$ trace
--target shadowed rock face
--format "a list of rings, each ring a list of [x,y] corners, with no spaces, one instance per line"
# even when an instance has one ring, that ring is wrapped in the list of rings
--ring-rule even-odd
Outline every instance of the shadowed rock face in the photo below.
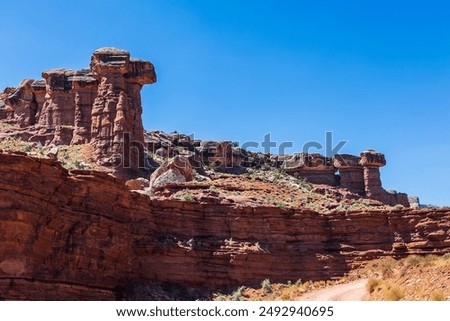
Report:
[[[17,118],[17,122],[20,127],[25,127],[36,122],[37,103],[34,97],[32,86],[33,80],[31,79],[27,79],[22,81],[18,88],[9,93],[5,98],[4,104],[10,108],[4,108],[9,112],[5,113],[5,117],[14,112]]]
[[[39,159],[21,155],[0,153],[0,299],[45,300],[104,300],[117,298],[116,288],[132,284],[145,284],[152,281],[163,281],[204,288],[233,287],[240,285],[257,285],[267,278],[274,282],[285,282],[298,279],[322,280],[341,276],[364,263],[382,256],[403,257],[410,254],[444,254],[450,251],[450,211],[446,209],[336,212],[325,214],[298,208],[284,209],[274,206],[253,207],[248,205],[222,204],[211,196],[208,201],[194,203],[164,198],[150,198],[146,195],[129,191],[124,181],[103,173],[90,171],[67,171],[51,159]]]
[[[318,154],[313,154],[299,153],[283,163],[283,167],[287,173],[296,174],[314,184],[324,184],[332,186],[338,185],[338,181],[335,174],[336,170],[333,166],[332,159],[328,157]]]
[[[365,194],[365,189],[364,170],[360,163],[360,157],[355,156],[346,154],[341,154],[334,157],[333,162],[335,168],[339,170],[340,180],[340,186],[346,188],[351,191],[358,194],[363,195]]]
[[[143,154],[144,139],[141,115],[142,109],[140,92],[143,85],[156,82],[156,76],[153,65],[149,62],[131,58],[128,51],[112,48],[100,48],[93,53],[89,69],[76,70],[58,69],[47,70],[42,73],[43,80],[25,80],[17,88],[6,91],[1,98],[0,119],[11,119],[27,130],[20,135],[27,140],[59,145],[92,143],[95,148],[94,156],[99,164],[113,168],[116,175],[122,177],[134,176],[143,162]],[[135,145],[124,146],[124,135],[128,136],[128,141]]]

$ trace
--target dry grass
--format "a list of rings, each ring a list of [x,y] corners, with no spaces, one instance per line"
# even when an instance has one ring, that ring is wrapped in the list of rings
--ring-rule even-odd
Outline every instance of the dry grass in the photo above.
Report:
[[[334,285],[335,281],[320,281],[314,282],[310,281],[306,282],[299,280],[295,283],[291,282],[283,283],[272,283],[267,279],[261,283],[261,288],[240,287],[230,294],[216,293],[213,299],[217,301],[236,301],[240,300],[257,301],[288,301],[299,300],[305,294],[314,290],[322,289],[328,286]]]
[[[46,151],[44,147],[39,145],[40,144],[26,142],[12,137],[8,137],[0,141],[0,149],[5,151],[29,153],[31,155],[37,157],[44,157]]]
[[[101,167],[97,165],[91,160],[92,150],[92,146],[88,143],[83,145],[72,145],[68,146],[64,145],[58,146],[58,150],[57,159],[61,162],[62,166],[69,170],[78,169],[84,169],[101,170]],[[16,138],[9,137],[0,141],[0,150],[15,152],[22,152],[27,153],[30,157],[45,158],[50,149],[37,143],[26,142]]]
[[[430,298],[431,301],[446,301],[446,297],[443,291],[433,291]]]
[[[366,287],[369,293],[373,293],[375,290],[379,288],[382,282],[381,280],[377,279],[370,279],[367,284]]]
[[[66,168],[70,170],[77,169],[101,170],[101,167],[97,165],[91,160],[92,150],[92,146],[89,144],[85,144],[83,145],[75,145],[59,146],[58,159],[62,164]]]
[[[380,259],[368,264],[363,273],[367,275],[375,275],[379,277],[369,280],[367,287],[370,294],[370,300],[396,301],[400,300],[415,301],[445,301],[450,299],[450,256],[439,257],[435,255],[421,256],[413,255],[401,260],[395,260],[391,258]]]

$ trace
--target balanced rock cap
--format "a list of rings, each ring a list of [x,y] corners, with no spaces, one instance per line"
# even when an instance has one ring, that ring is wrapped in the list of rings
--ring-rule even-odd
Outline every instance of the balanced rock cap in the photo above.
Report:
[[[386,162],[385,155],[374,150],[368,150],[361,153],[361,157],[360,164],[363,166],[368,166],[381,167],[386,165]]]

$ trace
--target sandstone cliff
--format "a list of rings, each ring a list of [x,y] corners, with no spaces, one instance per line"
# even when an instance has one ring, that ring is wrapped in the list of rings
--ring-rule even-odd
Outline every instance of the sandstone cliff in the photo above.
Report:
[[[32,158],[24,155],[0,153],[0,299],[115,299],[117,287],[135,283],[144,284],[151,281],[165,281],[206,288],[256,284],[267,278],[277,281],[337,278],[365,261],[382,256],[402,257],[409,254],[446,253],[450,252],[450,210],[401,210],[353,212],[332,212],[325,214],[298,208],[285,209],[274,206],[256,206],[222,203],[211,197],[200,202],[193,202],[149,196],[142,193],[128,191],[123,180],[102,173],[89,171],[67,171],[53,160]]]

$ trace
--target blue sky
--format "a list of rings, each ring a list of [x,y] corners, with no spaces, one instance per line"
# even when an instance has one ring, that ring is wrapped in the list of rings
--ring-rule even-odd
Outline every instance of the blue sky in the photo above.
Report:
[[[450,205],[450,5],[445,1],[248,1],[227,0],[153,1],[149,0],[111,1],[31,1],[24,3],[0,0],[2,15],[0,30],[3,44],[0,55],[0,88],[17,85],[23,78],[39,78],[42,70],[59,67],[78,68],[88,66],[91,52],[99,47],[112,46],[129,50],[132,56],[149,60],[155,64],[159,83],[143,88],[144,124],[146,129],[194,133],[199,139],[224,139],[236,141],[262,141],[265,134],[271,131],[272,139],[279,142],[292,141],[295,147],[289,153],[300,151],[305,142],[314,141],[324,143],[326,131],[333,131],[335,141],[348,140],[342,152],[357,154],[369,147],[385,153],[389,164],[382,170],[383,186],[420,196],[423,203]]]

